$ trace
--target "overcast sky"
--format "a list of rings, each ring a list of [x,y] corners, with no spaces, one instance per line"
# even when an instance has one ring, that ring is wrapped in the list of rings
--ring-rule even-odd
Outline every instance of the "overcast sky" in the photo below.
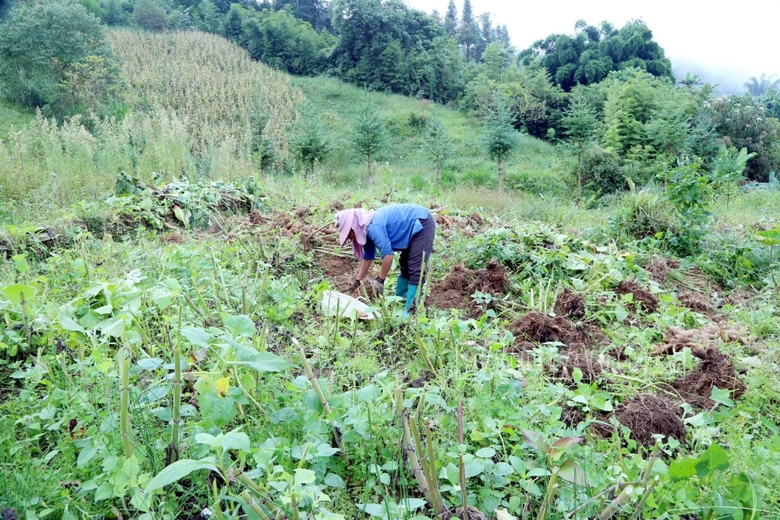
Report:
[[[654,39],[662,46],[676,73],[695,72],[710,81],[735,84],[741,91],[741,84],[753,76],[780,74],[780,0],[743,0],[736,2],[723,2],[696,0],[655,0],[651,1],[613,0],[559,0],[530,2],[514,0],[471,0],[474,15],[489,11],[493,23],[507,26],[513,46],[520,51],[532,43],[553,33],[573,34],[576,20],[583,19],[590,25],[596,25],[605,20],[620,28],[629,20],[642,18],[653,33]],[[446,11],[449,0],[406,0],[408,6],[429,13],[436,9],[443,15]],[[462,10],[463,0],[455,0],[459,16]]]

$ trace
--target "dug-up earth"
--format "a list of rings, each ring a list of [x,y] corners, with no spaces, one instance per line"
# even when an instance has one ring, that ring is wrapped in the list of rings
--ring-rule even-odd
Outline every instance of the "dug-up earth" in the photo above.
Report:
[[[683,442],[686,436],[682,404],[687,403],[696,409],[710,409],[716,404],[710,399],[713,388],[730,391],[733,399],[740,398],[747,388],[736,373],[731,359],[717,348],[720,344],[734,342],[747,346],[753,344],[745,329],[731,325],[726,321],[715,321],[692,331],[670,326],[664,333],[663,342],[652,350],[652,356],[666,356],[687,347],[700,362],[693,370],[671,381],[656,382],[656,394],[640,394],[623,400],[612,414],[596,414],[592,429],[596,434],[611,435],[610,415],[632,431],[631,436],[639,445],[652,446],[655,441],[654,435],[661,434]],[[542,343],[558,344],[562,350],[561,363],[548,369],[549,376],[571,386],[573,375],[578,368],[584,382],[609,381],[610,363],[623,361],[622,347],[610,347],[610,340],[604,332],[587,320],[586,300],[584,295],[565,288],[557,297],[552,315],[532,310],[520,315],[507,326],[515,338],[511,351],[522,360],[531,360],[530,351]],[[315,263],[338,291],[358,296],[362,294],[351,287],[359,264],[348,249],[336,247],[337,235],[327,215],[317,215],[315,210],[304,206],[291,213],[249,214],[249,225],[262,231],[298,239],[304,252],[311,252]],[[475,319],[490,309],[501,311],[496,306],[512,289],[507,268],[494,258],[482,269],[470,269],[461,264],[455,264],[441,281],[431,282],[425,302],[427,306],[443,310],[456,309]],[[652,281],[659,284],[671,285],[681,305],[713,320],[718,319],[717,307],[705,294],[721,288],[714,288],[694,268],[681,275],[676,271],[680,263],[658,257],[644,266]],[[659,311],[660,301],[650,288],[632,278],[623,280],[614,292],[628,302],[627,308],[635,315],[647,315]],[[455,234],[470,236],[486,224],[478,213],[462,217],[438,213],[437,240],[446,240]],[[571,425],[586,419],[579,409],[566,408],[562,418]],[[335,211],[343,208],[337,201],[328,210]],[[642,326],[637,321],[626,319],[626,325]],[[314,223],[314,219],[329,222],[323,226]],[[471,296],[478,292],[485,296],[478,300]],[[677,285],[673,280],[684,280],[684,286]],[[607,361],[606,353],[615,361]]]

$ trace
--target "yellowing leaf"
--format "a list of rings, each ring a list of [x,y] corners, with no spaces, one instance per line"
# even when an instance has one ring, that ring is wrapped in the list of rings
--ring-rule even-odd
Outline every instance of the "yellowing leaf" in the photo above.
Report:
[[[215,386],[217,393],[220,397],[224,397],[227,394],[230,387],[230,381],[229,377],[225,377],[215,381]]]

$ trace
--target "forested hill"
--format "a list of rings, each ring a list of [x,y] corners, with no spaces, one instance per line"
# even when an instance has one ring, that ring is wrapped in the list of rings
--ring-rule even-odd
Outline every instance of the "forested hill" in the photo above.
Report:
[[[120,118],[144,103],[129,93],[120,60],[105,37],[107,28],[131,27],[145,32],[200,31],[218,35],[243,48],[250,57],[286,73],[302,76],[328,75],[370,90],[400,94],[451,106],[486,119],[502,103],[514,129],[554,142],[565,139],[577,141],[583,173],[600,186],[625,186],[624,178],[643,183],[685,158],[712,172],[721,151],[733,157],[743,146],[751,155],[745,172],[750,179],[764,181],[780,164],[780,95],[775,78],[750,78],[748,95],[717,98],[712,87],[690,73],[675,83],[671,64],[643,21],[633,21],[618,29],[605,20],[596,26],[580,20],[569,34],[552,34],[519,51],[512,46],[505,26],[498,25],[469,0],[450,0],[446,13],[430,15],[410,8],[401,0],[286,0],[233,2],[225,0],[43,0],[34,3],[21,0],[0,0],[0,97],[18,106],[42,109],[43,114],[61,119],[81,114]]]

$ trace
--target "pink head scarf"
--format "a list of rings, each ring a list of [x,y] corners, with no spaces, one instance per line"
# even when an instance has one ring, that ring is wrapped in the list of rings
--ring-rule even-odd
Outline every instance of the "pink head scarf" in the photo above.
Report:
[[[363,251],[363,247],[366,242],[366,230],[374,215],[374,211],[368,211],[361,208],[357,208],[339,211],[335,216],[334,223],[337,227],[339,232],[339,242],[340,246],[344,245],[348,238],[350,231],[354,231],[355,235],[353,242],[353,253],[357,259],[362,259]]]

